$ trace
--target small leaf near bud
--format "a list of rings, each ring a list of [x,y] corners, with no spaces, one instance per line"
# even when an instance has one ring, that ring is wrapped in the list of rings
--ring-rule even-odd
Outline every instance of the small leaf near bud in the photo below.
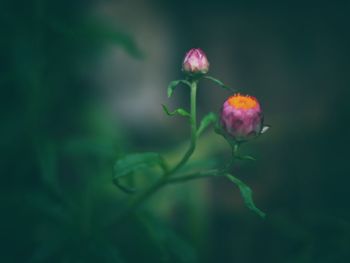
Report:
[[[212,81],[216,84],[223,88],[224,89],[232,92],[236,92],[236,90],[229,87],[224,84],[224,83],[217,79],[213,77],[209,76],[204,76],[204,78]]]
[[[185,110],[181,108],[179,108],[171,112],[168,109],[163,103],[162,105],[163,109],[165,113],[169,116],[173,116],[177,114],[185,117],[190,117],[190,113],[189,113]]]
[[[182,83],[188,86],[188,87],[192,87],[191,86],[190,82],[189,82],[185,80],[177,80],[170,82],[168,86],[167,91],[168,98],[170,98],[177,87],[180,83]]]

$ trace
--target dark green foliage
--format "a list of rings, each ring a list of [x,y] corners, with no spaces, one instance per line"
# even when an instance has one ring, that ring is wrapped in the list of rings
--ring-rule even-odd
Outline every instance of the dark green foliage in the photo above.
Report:
[[[42,0],[0,0],[0,118],[0,263],[67,263],[112,262],[131,263],[135,262],[213,263],[218,262],[337,263],[350,262],[350,212],[348,208],[349,184],[349,102],[348,46],[349,4],[318,1],[312,4],[268,3],[240,1],[140,1]],[[168,154],[170,163],[175,162],[176,148],[184,138],[176,125],[154,129],[151,139],[147,130],[138,130],[116,125],[99,103],[100,86],[95,85],[93,69],[99,64],[100,54],[106,54],[109,47],[116,47],[142,63],[155,55],[146,38],[163,35],[165,30],[169,36],[159,43],[159,62],[173,66],[157,76],[154,83],[164,82],[178,72],[185,49],[199,46],[206,51],[214,72],[234,87],[243,87],[242,92],[253,93],[261,102],[266,118],[275,128],[255,142],[244,147],[241,158],[248,162],[238,162],[234,171],[258,193],[255,201],[268,215],[265,221],[241,206],[241,197],[230,181],[218,178],[207,181],[199,180],[174,186],[154,196],[149,203],[123,222],[116,224],[116,220],[130,198],[112,184],[114,161],[129,152],[159,150]],[[206,170],[225,164],[229,157],[227,146],[209,133],[197,142],[200,147],[206,142],[210,146],[198,153],[199,158],[210,154],[211,158],[196,159],[182,168],[181,172]],[[199,92],[201,112],[218,111],[217,101],[224,101],[225,90],[209,91]],[[95,3],[100,4],[112,14],[113,23],[96,13]],[[133,176],[141,179],[158,178],[162,170],[156,165],[147,174]],[[120,179],[124,186],[134,186],[129,180],[132,176],[126,176]],[[135,42],[133,28],[144,33],[138,36],[140,50]],[[249,162],[245,152],[257,157],[257,162]],[[127,21],[119,24],[118,12],[122,12]],[[139,72],[128,72],[133,80],[139,78]],[[202,84],[223,86],[211,79]],[[126,83],[118,80],[114,84],[116,90]],[[116,70],[125,66],[121,59]],[[141,191],[146,184],[135,185]],[[165,92],[160,85],[157,92]],[[179,96],[179,103],[187,103]]]
[[[133,175],[134,173],[141,172],[146,169],[151,167],[158,166],[165,172],[167,171],[167,166],[162,156],[157,153],[148,152],[150,153],[141,153],[129,154],[124,157],[120,158],[116,163],[114,167],[114,171],[113,182],[123,191],[127,193],[131,193],[137,190],[123,185],[120,183],[120,178]]]
[[[118,159],[114,167],[114,174],[115,172],[114,178],[119,178],[127,175],[136,171],[141,170],[146,167],[155,165],[159,165],[162,169],[166,170],[166,166],[164,161],[162,157],[157,153],[150,152],[148,153],[139,153],[126,155],[125,157]]]
[[[227,174],[226,177],[231,181],[236,184],[241,192],[244,202],[249,209],[256,213],[263,218],[267,215],[266,214],[256,207],[253,200],[252,195],[253,194],[252,191],[249,186],[248,186],[239,179],[236,177],[230,174]]]

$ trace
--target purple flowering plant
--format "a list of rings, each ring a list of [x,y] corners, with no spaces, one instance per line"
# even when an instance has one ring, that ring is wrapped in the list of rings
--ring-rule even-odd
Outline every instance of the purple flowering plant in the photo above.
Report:
[[[185,76],[184,79],[172,81],[169,85],[167,91],[169,99],[177,87],[181,84],[190,89],[190,112],[180,107],[170,112],[165,105],[162,105],[165,113],[170,116],[178,115],[188,118],[191,130],[189,149],[184,153],[181,159],[173,167],[169,167],[166,161],[160,154],[151,152],[143,153],[130,154],[118,160],[114,167],[114,174],[113,181],[115,185],[123,191],[132,195],[126,208],[119,217],[123,218],[132,212],[157,191],[165,186],[197,179],[224,176],[238,186],[246,206],[261,217],[265,218],[265,213],[255,206],[253,199],[251,188],[245,184],[242,180],[233,175],[231,171],[236,160],[256,160],[250,156],[242,156],[239,151],[241,145],[259,136],[267,131],[269,127],[263,123],[263,113],[260,105],[257,99],[251,96],[235,93],[226,100],[221,108],[219,116],[217,114],[210,112],[197,125],[196,106],[197,91],[200,80],[207,79],[212,81],[219,86],[231,92],[233,91],[219,80],[207,75],[209,68],[209,63],[206,55],[200,48],[193,48],[186,53],[182,66],[182,70]],[[213,169],[191,172],[183,172],[181,168],[185,166],[195,151],[197,140],[200,136],[210,125],[214,125],[216,133],[223,136],[231,147],[232,151],[231,161],[224,167]],[[139,191],[123,184],[121,179],[129,176],[143,169],[156,166],[162,171],[162,176],[147,188]]]

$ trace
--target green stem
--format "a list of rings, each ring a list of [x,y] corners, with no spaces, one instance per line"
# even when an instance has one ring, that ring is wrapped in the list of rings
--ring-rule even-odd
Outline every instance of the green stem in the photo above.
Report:
[[[152,195],[161,188],[167,183],[167,179],[166,177],[162,177],[151,186],[143,192],[137,196],[133,199],[132,199],[127,208],[124,212],[120,217],[122,218],[126,217],[130,214],[140,205],[149,197]]]
[[[240,147],[240,142],[239,144],[238,142],[234,144],[232,148],[232,157],[234,158],[238,156],[238,152]]]
[[[228,172],[233,166],[238,156],[238,152],[240,147],[240,143],[236,142],[232,143],[230,143],[230,144],[232,151],[231,159],[229,163],[226,167],[222,172]]]
[[[197,85],[197,81],[193,81],[191,84],[191,93],[190,97],[191,109],[190,115],[191,135],[191,141],[189,149],[187,151],[183,157],[180,161],[167,175],[168,177],[172,174],[176,173],[183,165],[185,165],[193,153],[195,149],[197,136],[196,137],[197,127],[196,106],[196,101]]]
[[[174,174],[187,163],[187,162],[192,155],[195,149],[197,136],[196,137],[197,129],[196,104],[196,100],[197,86],[198,80],[194,80],[191,84],[190,104],[191,104],[190,120],[191,130],[191,140],[190,147],[179,162],[174,168],[167,172],[165,172],[164,176],[158,180],[151,186],[143,192],[130,201],[126,211],[120,216],[123,218],[131,213],[135,209],[144,202],[147,198],[151,196],[161,188],[168,183],[169,177]]]
[[[180,183],[190,181],[196,179],[208,178],[210,177],[221,176],[223,175],[221,171],[217,169],[213,169],[213,170],[206,171],[193,173],[194,174],[189,174],[181,176],[175,177],[176,178],[171,178],[167,181],[167,185],[168,184]]]

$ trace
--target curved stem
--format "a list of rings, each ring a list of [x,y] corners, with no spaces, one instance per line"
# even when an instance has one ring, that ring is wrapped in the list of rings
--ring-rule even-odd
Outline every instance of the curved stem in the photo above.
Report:
[[[143,192],[135,197],[135,198],[131,200],[125,212],[126,213],[122,213],[121,218],[123,218],[131,213],[135,209],[140,205],[149,197],[159,190],[161,188],[168,183],[169,177],[177,172],[181,168],[185,165],[194,152],[196,146],[197,132],[197,128],[196,105],[196,98],[197,86],[198,80],[194,80],[191,84],[190,104],[191,104],[190,120],[191,130],[191,141],[190,146],[182,158],[179,162],[174,168],[167,172],[165,172],[163,177],[158,180],[151,186]]]
[[[222,176],[223,174],[220,170],[216,169],[215,169],[207,171],[199,172],[171,178],[167,181],[168,186],[169,184],[180,183],[190,181],[196,179],[207,178],[211,177]]]
[[[151,186],[143,192],[135,197],[135,198],[131,200],[126,210],[121,214],[120,218],[122,218],[126,217],[133,212],[133,210],[137,208],[144,201],[167,183],[167,179],[168,178],[165,177],[161,178],[157,181]]]
[[[196,106],[196,99],[197,85],[197,81],[193,81],[191,84],[191,93],[190,98],[191,110],[190,114],[191,134],[191,141],[189,149],[187,151],[183,157],[177,165],[167,174],[166,173],[167,177],[168,177],[178,171],[189,159],[193,153],[195,149],[197,136],[196,137],[197,127]]]

